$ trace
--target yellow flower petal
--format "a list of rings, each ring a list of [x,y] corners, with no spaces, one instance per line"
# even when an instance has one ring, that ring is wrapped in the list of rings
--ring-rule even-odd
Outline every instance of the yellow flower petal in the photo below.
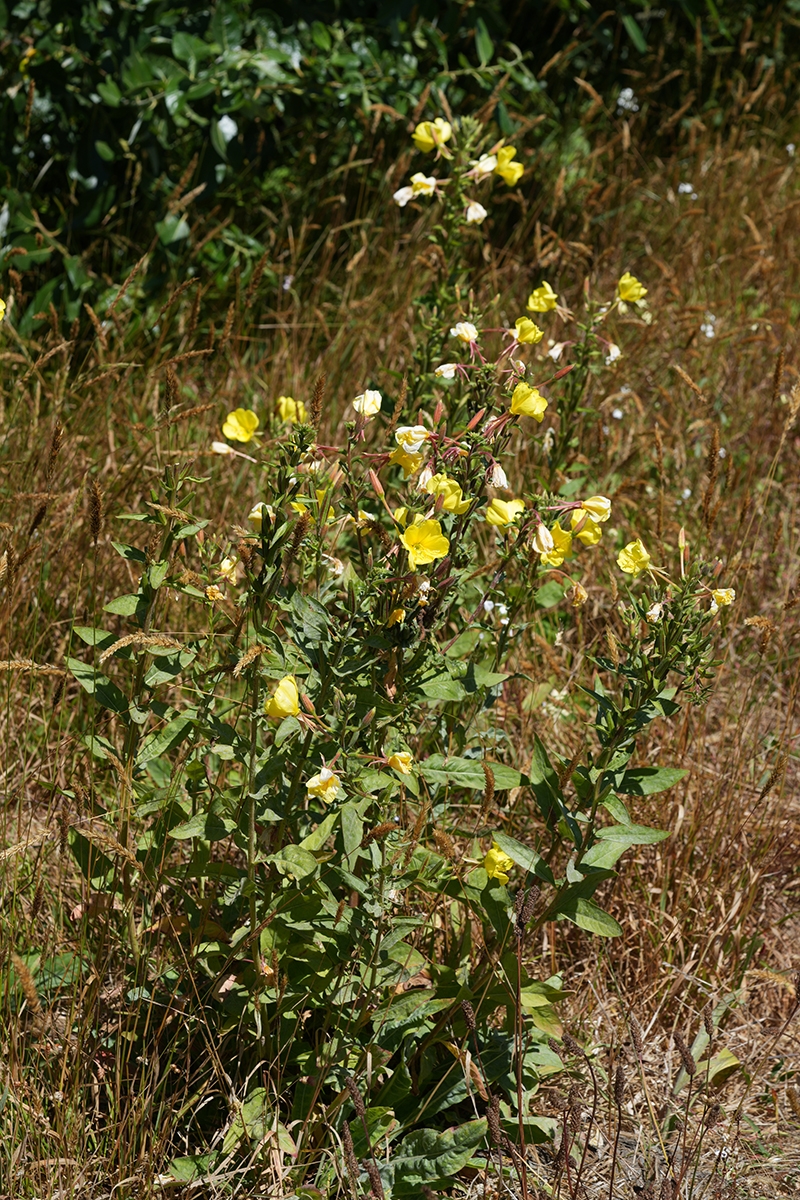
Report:
[[[276,402],[276,406],[280,419],[288,423],[307,423],[307,411],[303,401],[297,401],[289,396],[279,396]]]
[[[229,413],[222,427],[222,434],[230,440],[246,443],[252,439],[260,421],[254,411],[238,408]]]
[[[541,555],[541,563],[553,567],[561,566],[564,561],[572,556],[572,535],[558,524],[549,529],[554,543],[553,549]]]
[[[541,313],[555,309],[557,306],[558,297],[551,287],[549,283],[545,281],[531,292],[526,306],[530,312]]]
[[[502,884],[507,884],[509,877],[508,872],[514,867],[514,861],[494,842],[485,857],[483,866],[489,878],[497,879]]]
[[[412,139],[417,149],[424,153],[429,153],[437,147],[449,141],[452,135],[452,128],[450,123],[438,116],[433,122],[425,121],[418,124],[412,135]]]
[[[512,395],[510,412],[515,415],[525,415],[531,417],[540,423],[548,406],[548,400],[536,389],[521,381],[516,386]]]
[[[515,323],[516,341],[521,344],[538,344],[542,339],[544,335],[544,331],[537,326],[533,321],[526,317],[519,317]]]
[[[387,762],[390,768],[402,775],[409,775],[412,773],[413,757],[409,752],[401,751],[393,754],[388,757]]]
[[[650,567],[651,557],[640,539],[636,539],[625,546],[618,554],[617,562],[622,571],[636,577]]]
[[[289,715],[296,716],[300,710],[298,689],[294,675],[289,675],[280,680],[273,694],[266,702],[265,711],[268,716],[277,719],[282,719]]]
[[[627,303],[634,303],[644,298],[647,294],[647,290],[636,277],[626,271],[619,280],[618,285],[618,295],[621,300]]]
[[[436,520],[427,520],[417,517],[414,523],[405,530],[400,539],[408,553],[410,568],[415,571],[418,566],[430,563],[437,559],[445,557],[449,551],[449,540],[442,534],[440,522]]]
[[[485,519],[489,524],[503,529],[513,524],[525,509],[525,503],[519,499],[514,499],[507,501],[495,497],[487,506]]]

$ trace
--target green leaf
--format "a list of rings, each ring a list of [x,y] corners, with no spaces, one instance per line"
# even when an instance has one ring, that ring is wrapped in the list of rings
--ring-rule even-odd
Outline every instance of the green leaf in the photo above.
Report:
[[[624,772],[620,781],[616,782],[616,790],[627,795],[647,796],[667,790],[686,776],[689,772],[685,769],[673,768],[642,767],[630,769]]]
[[[115,108],[120,105],[122,98],[122,94],[118,86],[114,80],[108,80],[102,81],[97,84],[97,91],[105,103],[111,107]]]
[[[322,849],[329,837],[333,828],[341,815],[340,811],[335,811],[328,814],[315,830],[300,842],[300,847],[313,853]]]
[[[556,605],[563,599],[566,588],[552,579],[539,588],[535,594],[536,603],[539,607],[546,608],[550,608]]]
[[[630,846],[655,844],[664,840],[669,836],[669,832],[648,827],[633,825],[616,825],[597,829],[597,841],[582,858],[583,864],[607,869],[611,869],[620,857]]]
[[[603,910],[593,901],[582,896],[571,895],[564,897],[555,916],[564,917],[583,929],[602,937],[615,937],[621,935],[622,929],[616,920]]]
[[[622,23],[631,41],[636,49],[643,54],[647,52],[648,46],[641,29],[634,16],[627,14],[622,16]]]
[[[190,231],[190,227],[186,219],[179,214],[175,213],[169,215],[161,221],[155,224],[155,228],[160,240],[163,245],[171,245],[178,241],[188,238]]]
[[[73,658],[66,658],[66,664],[68,669],[87,693],[94,696],[95,700],[103,707],[119,715],[128,718],[129,703],[123,692],[103,674],[92,665]]]
[[[310,851],[298,845],[288,845],[278,852],[265,858],[264,861],[268,863],[274,863],[280,873],[299,881],[315,874],[318,869],[318,864],[316,859]]]
[[[379,1143],[388,1136],[397,1124],[393,1108],[383,1106],[372,1106],[367,1108],[363,1119],[366,1123],[367,1129],[367,1135],[365,1133],[362,1120],[351,1120],[352,1133],[354,1150],[357,1158],[363,1158],[370,1154],[371,1147]]]
[[[153,732],[144,739],[140,746],[136,757],[137,765],[141,766],[167,753],[185,740],[193,728],[194,722],[185,716],[177,716],[161,729]]]
[[[104,630],[91,627],[77,626],[72,626],[72,632],[76,635],[86,644],[92,646],[97,646],[99,649],[104,650],[118,640],[117,636]]]
[[[486,780],[481,764],[483,760],[433,755],[419,764],[419,773],[428,783],[447,784],[470,789],[485,789]],[[499,764],[487,763],[494,777],[496,790],[505,790],[520,786],[524,777],[515,769]]]
[[[476,22],[475,29],[475,44],[481,67],[486,66],[491,60],[494,54],[494,45],[487,28],[485,21],[479,17]]]
[[[493,834],[493,839],[500,848],[519,866],[554,885],[554,878],[551,869],[536,851],[524,845],[509,835],[500,831]]]
[[[488,1122],[482,1118],[442,1132],[430,1129],[416,1131],[407,1136],[397,1148],[390,1159],[393,1177],[392,1192],[394,1196],[419,1196],[423,1185],[430,1187],[444,1187],[454,1182],[454,1178],[470,1159],[475,1151],[485,1143]]]
[[[186,821],[175,826],[169,832],[169,836],[176,840],[185,840],[196,838],[210,842],[220,841],[229,835],[236,827],[236,822],[219,812],[213,804],[211,809],[207,812],[199,812]]]
[[[122,595],[107,603],[104,607],[104,611],[118,615],[126,616],[141,615],[146,608],[146,601],[144,596],[140,593]]]

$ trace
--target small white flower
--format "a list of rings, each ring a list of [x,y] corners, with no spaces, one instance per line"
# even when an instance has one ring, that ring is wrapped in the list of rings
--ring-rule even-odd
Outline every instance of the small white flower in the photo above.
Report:
[[[333,556],[323,553],[322,557],[329,565],[329,569],[334,577],[341,577],[345,569],[345,564],[339,559]]]
[[[507,617],[502,617],[499,622],[501,626],[507,626],[509,623],[509,618]]]
[[[718,450],[718,457],[722,459],[727,458],[727,450],[723,447]]]
[[[545,453],[549,454],[555,445],[555,433],[552,427],[549,427],[546,432],[543,441],[543,448]]]
[[[485,612],[491,613],[495,606],[494,602],[490,599],[486,599],[483,603],[483,607]]]
[[[409,201],[413,198],[414,194],[413,188],[409,186],[403,186],[396,191],[393,195],[394,202],[400,207],[405,207]]]
[[[219,133],[226,144],[234,138],[238,132],[238,125],[234,119],[228,115],[223,115],[218,121],[217,125]]]
[[[787,154],[791,157],[795,157],[796,146],[794,142],[789,142],[785,147]]]
[[[609,343],[607,349],[604,361],[607,366],[611,365],[621,357],[622,353],[620,347],[614,343]]]
[[[624,416],[624,412],[619,408],[614,408],[611,414],[612,418],[616,420],[622,420]]]
[[[548,356],[555,362],[559,361],[566,343],[560,342],[554,344],[547,352]]]
[[[685,501],[690,498],[692,494],[692,489],[688,487],[684,487],[682,491],[682,497]]]
[[[500,616],[506,616],[508,611],[507,606],[500,602],[497,606],[497,610]]]
[[[652,622],[654,622],[662,618],[663,610],[663,602],[655,602],[647,612],[647,619]]]
[[[476,201],[470,201],[467,207],[465,217],[466,223],[475,224],[481,224],[487,216],[488,212],[483,205]]]
[[[451,327],[450,332],[451,336],[455,337],[467,344],[477,342],[479,335],[477,328],[472,323],[463,321],[458,323],[453,327]]]
[[[282,290],[287,291],[290,289],[294,281],[294,275],[289,274],[284,277],[282,283]]]
[[[639,111],[639,105],[632,88],[626,87],[621,90],[617,99],[617,107],[618,111],[629,112],[635,112]]]
[[[211,444],[211,449],[213,453],[221,455],[229,455],[235,452],[233,450],[228,444],[214,440]]]
[[[382,398],[380,391],[376,390],[366,390],[353,401],[353,407],[356,412],[365,417],[370,418],[374,416],[381,410]]]
[[[687,182],[683,182],[678,185],[678,190],[679,194],[684,194],[689,195],[692,200],[698,199],[698,194],[694,189],[692,184]]]
[[[500,489],[509,489],[509,484],[506,474],[501,465],[497,461],[493,465],[490,480],[491,486]]]
[[[497,165],[497,155],[489,155],[483,157],[474,164],[474,174],[479,177],[489,175],[493,172]]]
[[[457,370],[457,364],[451,363],[443,363],[435,369],[435,376],[441,378],[449,380],[454,378]]]

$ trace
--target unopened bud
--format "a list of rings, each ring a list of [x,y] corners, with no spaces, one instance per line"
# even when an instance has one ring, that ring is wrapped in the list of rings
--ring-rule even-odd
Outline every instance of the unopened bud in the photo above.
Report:
[[[369,473],[369,477],[374,491],[380,498],[385,494],[383,486],[375,471],[370,468]]]
[[[678,538],[678,545],[681,550],[685,549],[687,545],[686,533],[684,527],[681,527],[679,531]]]
[[[228,455],[234,453],[231,447],[227,443],[216,441],[211,442],[211,449],[215,454],[224,455]]]

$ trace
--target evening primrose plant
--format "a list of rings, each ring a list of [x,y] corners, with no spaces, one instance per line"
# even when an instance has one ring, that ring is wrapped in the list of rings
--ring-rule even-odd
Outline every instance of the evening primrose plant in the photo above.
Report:
[[[213,468],[251,471],[252,505],[222,540],[195,514],[197,479],[172,470],[142,514],[128,514],[145,547],[119,542],[118,551],[140,567],[138,590],[109,609],[131,623],[121,640],[99,628],[75,634],[102,652],[102,666],[69,660],[86,690],[118,716],[121,739],[96,738],[96,752],[114,757],[127,781],[124,846],[137,871],[102,885],[120,891],[137,957],[167,888],[191,927],[192,990],[207,997],[238,1106],[191,1151],[198,1174],[277,1153],[294,1187],[332,1196],[368,1186],[376,1196],[444,1189],[497,1132],[518,1149],[506,1158],[526,1194],[525,1144],[550,1137],[554,1123],[537,1112],[536,1090],[563,1065],[547,1041],[558,1034],[562,980],[548,975],[533,949],[544,924],[565,919],[602,938],[623,932],[595,894],[609,894],[624,851],[668,836],[631,818],[628,798],[657,795],[684,773],[632,761],[645,727],[707,697],[716,624],[735,598],[714,567],[692,562],[683,539],[678,562],[660,561],[639,537],[606,550],[612,500],[588,485],[578,494],[564,471],[580,434],[579,403],[607,326],[622,306],[642,305],[646,289],[626,272],[614,299],[590,307],[571,362],[560,367],[539,350],[545,321],[562,306],[549,282],[537,282],[514,325],[490,327],[468,290],[470,252],[498,187],[515,188],[525,172],[513,145],[489,142],[479,121],[436,118],[417,125],[413,146],[434,163],[394,193],[397,206],[435,205],[426,235],[437,250],[415,303],[418,335],[410,374],[401,386],[362,387],[333,429],[323,380],[302,400],[287,395],[224,415]],[[508,680],[521,668],[510,651],[535,619],[543,590],[565,626],[579,618],[601,555],[614,573],[608,656],[595,655],[576,695],[575,720],[584,720],[586,750],[576,758],[536,737],[529,761],[517,761],[499,713]],[[153,640],[172,589],[195,603],[199,629],[178,646]],[[538,820],[514,838],[498,805],[512,788],[529,798]],[[140,657],[129,693],[122,691],[133,645]],[[513,468],[523,445],[531,466],[524,478]],[[163,848],[177,843],[183,854],[167,866]]]

